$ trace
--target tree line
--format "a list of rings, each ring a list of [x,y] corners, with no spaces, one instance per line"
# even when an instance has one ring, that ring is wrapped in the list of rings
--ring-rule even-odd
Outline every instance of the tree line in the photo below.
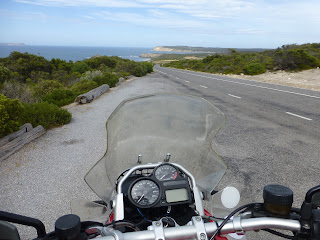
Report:
[[[254,75],[261,74],[267,71],[281,70],[292,71],[300,71],[320,67],[320,43],[314,43],[310,44],[297,45],[295,44],[288,45],[284,45],[280,48],[272,50],[268,50],[261,52],[238,52],[234,49],[230,49],[228,54],[213,54],[201,60],[185,60],[173,61],[169,63],[163,64],[163,66],[207,72],[211,73],[232,74],[241,74]]]

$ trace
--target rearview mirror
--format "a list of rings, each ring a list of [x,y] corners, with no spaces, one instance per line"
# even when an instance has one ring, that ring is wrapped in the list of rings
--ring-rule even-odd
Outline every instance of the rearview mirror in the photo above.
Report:
[[[14,225],[4,221],[0,221],[0,240],[20,240],[20,237],[17,229]]]
[[[320,192],[315,193],[312,197],[311,204],[312,202],[313,207],[315,207],[320,208]]]
[[[317,186],[312,188],[308,191],[306,195],[305,200],[307,203],[311,203],[313,207],[320,207],[320,185]]]

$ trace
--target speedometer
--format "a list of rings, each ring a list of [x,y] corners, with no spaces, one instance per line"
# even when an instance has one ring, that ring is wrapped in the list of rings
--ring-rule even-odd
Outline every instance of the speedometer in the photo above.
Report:
[[[159,181],[163,181],[172,180],[176,179],[178,175],[176,168],[169,164],[162,164],[164,165],[160,165],[155,171],[155,176]]]
[[[143,180],[139,180],[132,185],[130,192],[131,199],[134,204],[139,207],[149,207],[155,204],[159,198],[160,196],[160,191],[159,187],[154,181],[147,179],[141,179]]]

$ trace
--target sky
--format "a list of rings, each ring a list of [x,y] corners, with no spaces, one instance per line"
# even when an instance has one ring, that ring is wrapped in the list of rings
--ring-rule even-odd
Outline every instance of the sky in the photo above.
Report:
[[[63,46],[139,47],[172,46],[192,46],[238,48],[276,48],[286,44],[296,44],[320,42],[320,0],[315,0],[0,0],[0,43],[24,43],[28,45]]]

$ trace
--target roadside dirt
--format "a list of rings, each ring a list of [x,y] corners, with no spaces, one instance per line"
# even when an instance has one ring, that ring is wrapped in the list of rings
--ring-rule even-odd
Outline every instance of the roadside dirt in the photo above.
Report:
[[[253,76],[245,75],[227,75],[232,77],[245,79],[258,81],[272,83],[289,86],[307,89],[316,91],[320,91],[320,69],[310,69],[312,70],[307,70],[299,72],[287,72],[283,71],[269,72],[262,74]]]

